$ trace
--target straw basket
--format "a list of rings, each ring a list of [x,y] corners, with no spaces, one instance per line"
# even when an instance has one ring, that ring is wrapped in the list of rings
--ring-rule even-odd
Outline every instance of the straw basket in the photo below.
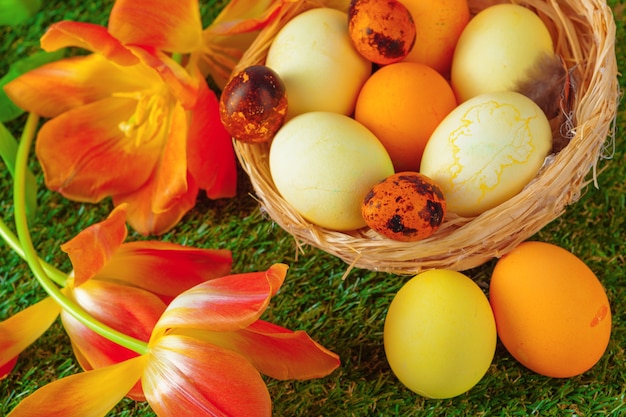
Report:
[[[242,166],[249,177],[262,209],[279,225],[294,237],[298,246],[312,245],[340,258],[349,265],[347,272],[353,267],[399,274],[415,274],[423,270],[434,268],[444,268],[462,271],[478,266],[495,257],[499,257],[530,237],[563,213],[566,207],[579,199],[582,189],[596,178],[599,161],[611,136],[619,98],[615,49],[615,24],[611,10],[603,0],[523,0],[514,2],[528,7],[535,11],[546,24],[552,34],[556,50],[565,60],[567,66],[575,68],[576,87],[570,143],[558,153],[548,157],[537,177],[516,196],[474,218],[464,218],[449,214],[440,228],[432,237],[416,242],[400,242],[382,238],[368,228],[350,232],[339,232],[321,228],[306,221],[281,197],[272,180],[268,164],[269,144],[248,144],[235,141],[235,150]],[[274,23],[264,29],[243,57],[233,73],[251,65],[264,64],[266,53],[275,35],[284,24],[299,13],[320,5],[319,1],[304,0],[288,4]],[[475,13],[495,1],[469,0],[470,10]]]

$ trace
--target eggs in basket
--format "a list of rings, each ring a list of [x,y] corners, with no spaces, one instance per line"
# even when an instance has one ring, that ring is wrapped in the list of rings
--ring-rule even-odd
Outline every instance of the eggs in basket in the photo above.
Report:
[[[383,1],[352,0],[345,11],[325,7],[317,0],[294,2],[278,24],[264,30],[243,58],[220,100],[224,125],[234,138],[235,150],[265,213],[299,242],[316,246],[353,266],[392,273],[441,275],[472,268],[494,258],[500,258],[493,295],[495,316],[490,317],[483,292],[473,287],[487,315],[472,327],[478,332],[467,339],[485,341],[469,356],[463,343],[449,343],[448,335],[459,336],[451,322],[465,324],[453,315],[433,314],[430,304],[417,304],[412,289],[399,299],[397,314],[390,312],[384,341],[389,363],[411,364],[411,373],[397,375],[408,387],[427,396],[440,398],[457,395],[475,384],[487,369],[494,351],[493,319],[504,333],[511,354],[532,370],[550,376],[575,376],[592,366],[606,347],[611,324],[610,308],[596,280],[579,268],[593,298],[572,305],[589,305],[576,323],[523,323],[527,333],[514,331],[519,326],[509,317],[544,317],[559,306],[584,286],[560,281],[573,273],[559,262],[581,265],[570,257],[559,258],[541,246],[542,256],[519,244],[562,213],[566,205],[576,201],[591,169],[595,169],[615,114],[618,96],[612,14],[604,2],[591,0],[562,3],[528,0],[511,4],[496,0],[419,0]],[[582,354],[557,363],[550,355],[566,357],[561,349],[570,347],[569,334],[588,334]],[[458,374],[449,347],[463,358],[463,368],[475,371],[456,388],[437,376]],[[458,291],[446,290],[440,306],[458,305],[469,300],[466,279],[456,280]],[[259,68],[272,75],[260,85],[238,87],[247,72]],[[522,298],[544,289],[543,296],[557,300],[542,311]],[[405,328],[424,327],[422,317],[432,319],[431,333],[412,340]],[[259,132],[259,137],[238,137],[235,119],[247,121],[246,132]],[[541,281],[555,280],[555,286],[528,285],[527,274]],[[421,282],[418,293],[437,289]],[[428,350],[442,355],[414,355]],[[459,317],[476,317],[459,310]]]
[[[562,101],[569,74],[555,53],[549,31],[535,13],[520,5],[506,4],[492,5],[471,18],[465,0],[450,7],[446,34],[427,27],[434,17],[417,10],[414,2],[354,0],[346,11],[325,7],[312,8],[294,17],[279,30],[269,47],[264,64],[249,67],[232,76],[220,99],[220,116],[225,127],[236,140],[251,143],[269,143],[269,166],[274,184],[284,199],[309,222],[330,230],[343,231],[370,228],[385,238],[403,241],[421,240],[435,233],[448,213],[467,217],[476,216],[516,195],[537,175],[548,155],[554,151],[554,120],[566,110]],[[538,65],[551,64],[556,80],[550,88],[529,88],[546,77],[537,73]],[[451,48],[433,48],[433,39],[424,40],[427,31]],[[518,42],[532,36],[533,42]],[[426,184],[432,192],[422,193]]]

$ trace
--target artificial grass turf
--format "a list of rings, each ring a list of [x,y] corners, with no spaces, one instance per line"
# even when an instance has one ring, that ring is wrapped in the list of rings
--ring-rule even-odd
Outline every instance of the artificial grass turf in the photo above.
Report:
[[[382,343],[383,324],[386,311],[395,293],[409,277],[355,269],[342,281],[347,264],[311,246],[299,253],[292,238],[260,212],[249,183],[241,171],[237,198],[212,202],[200,196],[197,207],[171,232],[161,239],[192,246],[233,250],[235,272],[263,270],[276,261],[290,264],[286,282],[262,318],[289,328],[305,330],[317,341],[340,355],[343,365],[327,378],[309,381],[278,381],[267,378],[276,416],[567,416],[626,415],[626,358],[624,352],[626,341],[626,294],[624,288],[625,253],[626,179],[625,109],[621,104],[613,146],[607,146],[607,158],[599,162],[603,171],[598,178],[598,187],[588,186],[580,200],[533,238],[562,246],[579,257],[595,272],[607,291],[613,314],[613,332],[607,351],[596,366],[582,375],[566,379],[547,378],[529,371],[518,363],[499,344],[492,365],[483,379],[467,393],[451,399],[429,400],[414,394],[399,383],[388,367]],[[109,200],[97,205],[74,203],[44,189],[39,168],[33,156],[31,165],[39,181],[39,211],[31,230],[37,250],[44,260],[66,271],[72,266],[58,246],[88,226],[105,218],[111,209]],[[46,334],[22,354],[12,374],[0,382],[0,415],[5,415],[23,398],[40,386],[59,378],[80,371],[69,346],[69,341],[58,321]],[[1,28],[0,76],[5,73],[10,63],[37,50],[38,40],[48,24],[63,18],[105,24],[112,1],[80,2],[46,2],[46,10],[15,29]],[[4,245],[0,246],[0,321],[44,297],[24,263]],[[618,29],[616,45],[620,72],[626,71],[624,12],[626,1],[609,1],[615,12]],[[11,178],[1,164],[0,211],[5,223],[12,223]],[[147,404],[123,400],[109,416],[154,416]],[[464,272],[487,290],[494,260],[480,267]],[[18,135],[24,122],[22,118],[7,125]],[[128,241],[142,238],[131,232]],[[205,6],[205,20],[209,20],[208,11],[215,10]]]

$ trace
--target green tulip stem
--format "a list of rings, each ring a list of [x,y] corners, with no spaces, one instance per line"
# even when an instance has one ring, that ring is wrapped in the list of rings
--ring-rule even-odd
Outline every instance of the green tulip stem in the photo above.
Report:
[[[17,234],[24,257],[36,279],[44,289],[63,309],[89,328],[104,337],[139,354],[146,354],[148,350],[147,344],[143,341],[130,337],[96,320],[83,309],[65,296],[47,274],[41,263],[33,245],[26,216],[25,188],[26,174],[29,150],[34,137],[38,121],[38,115],[30,113],[26,122],[18,148],[14,181],[14,208],[15,222]]]

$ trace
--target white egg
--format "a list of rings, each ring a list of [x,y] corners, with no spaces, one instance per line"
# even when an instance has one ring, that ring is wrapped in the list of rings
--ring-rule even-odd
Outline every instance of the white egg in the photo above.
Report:
[[[353,112],[357,97],[361,87],[371,73],[372,64],[360,55],[353,46],[349,37],[347,13],[331,8],[315,8],[300,14],[287,23],[278,33],[269,48],[265,64],[277,72],[285,84],[289,102],[287,119],[299,114],[312,111],[329,111],[349,115]]]
[[[499,92],[479,95],[461,104],[444,119],[432,134],[425,148],[420,167],[420,172],[434,180],[440,187],[445,197],[448,211],[464,216],[475,216],[500,204],[518,193],[536,176],[551,148],[552,138],[550,125],[544,113],[532,100],[516,92]]]
[[[372,186],[388,176],[394,173],[392,162],[386,150],[377,138],[365,127],[350,117],[330,112],[310,112],[295,117],[287,122],[276,134],[270,147],[269,164],[271,175],[277,189],[285,200],[308,221],[331,230],[346,231],[360,228],[366,225],[361,214],[361,202]]]

